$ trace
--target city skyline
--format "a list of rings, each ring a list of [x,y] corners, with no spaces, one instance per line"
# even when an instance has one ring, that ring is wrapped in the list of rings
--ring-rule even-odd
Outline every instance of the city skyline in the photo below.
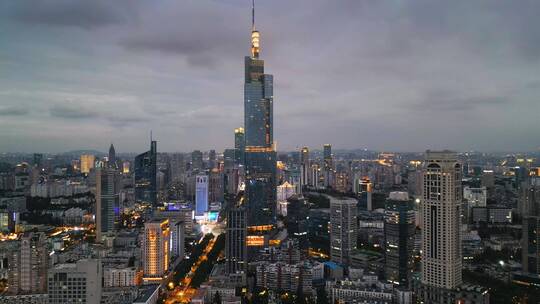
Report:
[[[330,144],[339,149],[369,148],[373,150],[417,151],[449,148],[461,151],[537,151],[539,142],[537,113],[540,105],[536,100],[540,89],[537,30],[532,12],[538,11],[538,3],[528,2],[515,6],[496,1],[485,4],[410,1],[406,3],[345,1],[338,3],[324,1],[260,2],[257,9],[262,12],[257,20],[264,44],[261,53],[270,67],[268,72],[276,75],[275,138],[279,152]],[[249,27],[249,1],[234,0],[226,3],[210,1],[181,3],[166,2],[158,3],[93,1],[86,3],[55,1],[33,5],[25,3],[2,3],[0,11],[3,37],[8,47],[1,50],[3,72],[0,78],[0,152],[59,152],[82,148],[103,150],[113,141],[121,152],[144,151],[148,141],[140,136],[153,130],[161,151],[180,151],[221,149],[233,146],[232,130],[242,126],[242,57],[250,48],[244,36]]]

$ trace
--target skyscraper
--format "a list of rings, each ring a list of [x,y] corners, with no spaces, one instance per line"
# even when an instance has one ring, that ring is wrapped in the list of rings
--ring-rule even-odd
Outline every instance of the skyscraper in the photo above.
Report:
[[[150,150],[135,157],[135,162],[134,166],[135,174],[135,199],[139,202],[147,202],[153,205],[157,205],[157,142],[152,140],[151,141]]]
[[[115,227],[115,219],[118,219],[119,213],[119,194],[118,173],[116,169],[110,168],[99,168],[96,172],[96,241],[101,243],[103,234],[111,233]]]
[[[210,170],[216,168],[217,164],[216,162],[217,158],[216,155],[216,151],[214,150],[210,150],[208,156],[209,154],[209,158],[208,167]]]
[[[329,187],[333,186],[333,165],[332,148],[330,144],[324,144],[323,149],[324,171],[323,170],[324,180],[324,185],[325,187]]]
[[[228,211],[227,216],[226,241],[226,248],[225,246],[227,271],[229,274],[241,272],[245,272],[247,264],[247,249],[246,244],[247,226],[247,217],[245,208],[241,207],[233,207]]]
[[[108,158],[108,166],[112,168],[117,168],[117,163],[115,149],[112,143],[111,144],[109,149]]]
[[[84,154],[80,156],[80,169],[81,173],[86,174],[87,174],[91,171],[90,170],[94,168],[95,162],[95,157],[94,155]]]
[[[184,258],[185,252],[185,226],[183,221],[178,221],[171,226],[171,256],[175,256],[181,260]]]
[[[9,263],[10,264],[9,281],[9,293],[16,294],[22,294],[45,293],[47,290],[47,271],[49,263],[49,253],[47,249],[47,241],[45,233],[39,232],[26,232],[20,238],[18,250],[14,251]]]
[[[357,201],[354,199],[345,199],[330,197],[330,249],[331,261],[335,262],[344,266],[345,267],[349,267],[350,261],[351,251],[357,248]]]
[[[191,153],[192,165],[191,169],[201,171],[203,168],[203,153],[199,150],[195,150]]]
[[[409,197],[407,192],[391,192],[388,199],[385,204],[385,221],[384,225],[385,241],[385,276],[387,281],[407,288],[411,287],[411,278],[413,270],[413,255],[415,227],[415,215],[413,202]]]
[[[260,34],[255,28],[253,7],[252,14],[251,55],[245,57],[244,109],[245,147],[246,200],[247,204],[249,226],[262,226],[274,224],[276,213],[276,154],[273,139],[273,75],[264,74],[264,61],[259,59],[260,47]]]
[[[169,245],[170,239],[170,234],[169,219],[163,220],[153,220],[146,222],[144,226],[143,251],[143,262],[144,280],[148,282],[161,281],[162,277],[167,272],[170,256],[170,249]]]
[[[306,146],[301,149],[300,158],[300,179],[301,189],[302,187],[310,185],[310,165],[309,148]]]
[[[540,231],[540,177],[532,177],[522,183],[519,204],[519,208],[520,212],[523,217],[522,230],[522,258],[523,272],[535,275],[540,275],[540,233],[537,232]]]
[[[241,128],[237,128],[234,130],[235,134],[235,160],[238,165],[244,165],[245,142],[245,137],[244,128],[239,127]]]
[[[422,200],[422,276],[421,280],[424,285],[441,289],[454,289],[462,283],[462,250],[460,225],[461,227],[461,203],[462,199],[461,180],[462,171],[456,153],[448,151],[435,152],[427,150],[424,166]],[[437,304],[437,299],[430,299]]]
[[[195,205],[196,206],[195,211],[195,215],[200,216],[204,215],[204,213],[208,211],[208,175],[197,175],[196,180]]]

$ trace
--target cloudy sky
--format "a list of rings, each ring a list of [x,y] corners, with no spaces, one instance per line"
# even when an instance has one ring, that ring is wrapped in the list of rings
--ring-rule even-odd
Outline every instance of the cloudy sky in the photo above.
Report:
[[[336,148],[364,148],[404,151],[444,148],[488,151],[535,150],[540,143],[540,1],[492,0],[488,1],[378,0],[258,0],[256,22],[262,36],[262,58],[266,60],[266,71],[275,77],[275,137],[279,150],[289,150],[305,145],[315,148],[331,142]],[[249,53],[250,0],[114,0],[73,1],[69,0],[26,0],[0,2],[0,152],[57,152],[84,148],[105,151],[112,141],[118,152],[139,152],[147,149],[149,133],[152,129],[160,151],[190,151],[194,149],[221,149],[233,146],[233,128],[243,125],[243,57]]]

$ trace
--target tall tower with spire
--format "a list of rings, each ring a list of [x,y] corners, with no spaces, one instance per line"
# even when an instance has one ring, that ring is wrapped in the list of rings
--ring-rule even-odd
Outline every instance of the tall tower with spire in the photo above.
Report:
[[[117,166],[116,161],[116,156],[115,149],[112,143],[111,144],[109,149],[108,160],[109,167],[114,168],[118,167]]]
[[[247,206],[247,214],[248,226],[253,227],[260,231],[262,226],[266,229],[275,223],[276,211],[276,153],[273,140],[273,76],[264,73],[264,61],[259,58],[260,52],[260,33],[255,28],[255,16],[254,1],[252,3],[251,55],[245,57],[244,109],[245,147],[245,163],[246,181],[245,202]]]

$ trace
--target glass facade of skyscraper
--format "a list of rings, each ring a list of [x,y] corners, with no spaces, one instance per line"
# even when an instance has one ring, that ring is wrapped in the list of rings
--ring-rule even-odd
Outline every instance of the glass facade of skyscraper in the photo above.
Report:
[[[250,56],[245,56],[244,112],[245,142],[246,194],[248,213],[248,226],[255,226],[274,224],[276,213],[276,155],[273,142],[273,75],[264,74],[264,61],[258,58],[258,51]]]
[[[151,141],[151,148],[150,150],[135,157],[135,163],[134,167],[135,171],[135,197],[137,202],[148,202],[153,205],[157,205],[157,178],[156,180],[157,172],[157,141]]]

